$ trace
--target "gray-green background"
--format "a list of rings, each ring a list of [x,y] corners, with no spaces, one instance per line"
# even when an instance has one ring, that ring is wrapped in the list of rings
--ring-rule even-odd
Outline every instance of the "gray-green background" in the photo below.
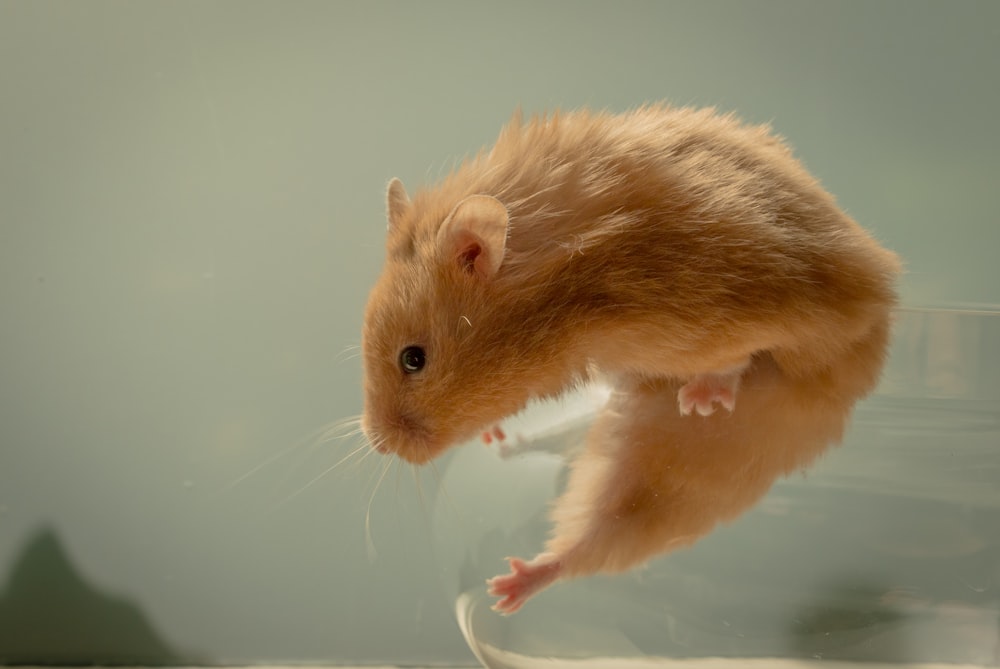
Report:
[[[382,261],[383,185],[397,175],[413,188],[491,140],[514,108],[627,108],[651,100],[717,106],[775,126],[850,212],[907,260],[903,299],[909,305],[1000,302],[998,187],[1000,144],[1000,2],[833,1],[539,2],[116,2],[0,1],[0,658],[28,661],[138,660],[151,662],[346,661],[457,662],[470,660],[438,581],[427,520],[436,479],[428,473],[419,489],[408,471],[391,472],[374,496],[376,465],[344,466],[307,488],[310,481],[349,451],[347,441],[313,447],[307,437],[325,424],[360,412],[360,365],[344,348],[358,343],[363,303]],[[366,548],[365,519],[370,499],[371,536],[377,556]],[[285,454],[241,481],[276,452]]]

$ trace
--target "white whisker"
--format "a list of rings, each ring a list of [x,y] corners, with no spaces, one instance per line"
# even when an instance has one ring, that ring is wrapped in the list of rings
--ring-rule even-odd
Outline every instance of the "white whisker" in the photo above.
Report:
[[[457,510],[446,489],[443,478],[435,462],[432,460],[429,464],[437,484],[436,490],[438,494],[443,496],[449,510],[456,519],[458,516]]]
[[[360,415],[346,417],[321,428],[317,437],[317,442],[324,443],[337,439],[347,438],[356,434],[362,432]],[[348,428],[354,428],[347,432],[341,432]]]
[[[264,468],[303,445],[300,442],[286,447],[272,454],[257,465],[218,491],[218,494],[223,494],[228,492]]]
[[[348,345],[337,354],[333,359],[334,364],[340,364],[348,360],[360,357],[360,345]]]
[[[378,556],[371,533],[371,512],[374,500],[380,486],[386,474],[390,468],[393,460],[388,458],[385,464],[372,492],[367,507],[365,519],[365,529],[366,549],[369,561],[374,562]]]
[[[420,507],[422,512],[426,515],[426,505],[422,485],[421,478],[419,475],[418,467],[411,464],[410,468],[415,487],[418,497]]]
[[[316,440],[325,438],[327,434],[339,429],[355,424],[360,425],[360,416],[352,416],[319,428],[296,441],[271,454],[258,464],[219,490],[217,494],[224,494],[230,491],[266,467],[294,451],[302,448],[312,441],[315,446]]]
[[[335,470],[342,464],[362,451],[368,448],[368,444],[364,444],[354,449],[309,481],[303,486],[283,499],[278,505],[279,508],[292,499],[298,496]],[[359,462],[365,458],[367,454],[359,459]]]

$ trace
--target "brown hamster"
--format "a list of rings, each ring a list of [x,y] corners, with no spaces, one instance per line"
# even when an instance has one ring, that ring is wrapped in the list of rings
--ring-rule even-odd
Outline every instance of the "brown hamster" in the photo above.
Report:
[[[509,122],[492,148],[467,161],[439,184],[409,197],[398,179],[389,184],[387,258],[366,310],[363,337],[365,404],[362,425],[374,449],[422,464],[539,398],[553,396],[597,376],[616,388],[552,512],[555,528],[545,552],[530,562],[511,560],[511,573],[490,581],[501,612],[515,612],[527,598],[556,579],[630,568],[674,547],[685,545],[747,508],[780,476],[804,466],[840,436],[853,404],[876,384],[885,352],[899,260],[849,218],[770,130],[705,110],[650,106],[620,115],[580,111]]]

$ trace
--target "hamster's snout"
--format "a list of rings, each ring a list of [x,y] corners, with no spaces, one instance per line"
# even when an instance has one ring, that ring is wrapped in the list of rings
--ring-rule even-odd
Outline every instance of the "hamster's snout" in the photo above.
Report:
[[[367,411],[362,414],[360,427],[367,441],[370,448],[382,454],[387,454],[391,452],[385,443],[385,441],[373,427],[372,428],[370,417]]]
[[[375,419],[367,413],[362,419],[362,429],[372,449],[383,455],[395,455],[414,464],[423,464],[432,459],[439,451],[432,442],[430,432],[422,422],[408,414],[398,414],[385,419]]]

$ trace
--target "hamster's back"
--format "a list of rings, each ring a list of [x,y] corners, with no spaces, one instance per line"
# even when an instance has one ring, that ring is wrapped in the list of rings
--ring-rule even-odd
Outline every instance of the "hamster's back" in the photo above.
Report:
[[[899,269],[898,260],[849,217],[768,127],[742,124],[736,117],[711,110],[648,106],[620,115],[579,111],[523,120],[516,114],[490,150],[469,161],[431,193],[452,203],[475,192],[493,195],[507,207],[511,218],[503,270],[496,278],[523,300],[526,285],[551,286],[553,276],[565,278],[564,294],[579,302],[622,305],[615,318],[628,318],[628,310],[655,316],[670,313],[684,324],[724,323],[754,327],[754,321],[770,310],[773,329],[782,329],[791,321],[806,323],[810,334],[858,320],[858,313],[875,304],[877,310],[895,301],[892,284]]]

